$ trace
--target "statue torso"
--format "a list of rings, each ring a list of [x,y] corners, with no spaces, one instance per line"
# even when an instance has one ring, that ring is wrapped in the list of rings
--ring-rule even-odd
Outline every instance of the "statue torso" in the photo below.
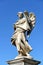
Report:
[[[17,25],[16,24],[16,28],[19,28],[20,30],[20,28],[24,30],[30,30],[30,27],[26,18],[23,18],[17,21],[20,23]]]

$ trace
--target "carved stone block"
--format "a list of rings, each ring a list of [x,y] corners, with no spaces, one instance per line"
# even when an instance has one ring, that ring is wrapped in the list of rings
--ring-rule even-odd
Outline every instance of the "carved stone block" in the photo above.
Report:
[[[8,61],[6,62],[10,65],[36,65],[40,64],[40,61],[30,59],[26,58],[21,58],[17,59]]]

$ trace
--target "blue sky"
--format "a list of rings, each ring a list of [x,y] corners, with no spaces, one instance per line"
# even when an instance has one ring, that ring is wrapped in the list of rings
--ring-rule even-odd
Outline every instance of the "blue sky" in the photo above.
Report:
[[[29,43],[32,47],[33,49],[34,50],[30,53],[32,57],[36,60],[42,61],[41,62],[41,64],[39,65],[43,65],[43,0],[0,0],[0,65],[7,65],[6,61],[10,60],[15,58],[18,54],[16,47],[12,45],[10,40],[12,39],[10,39],[13,33],[14,33],[13,24],[14,23],[15,23],[18,18],[17,16],[17,12],[22,11],[23,13],[24,10],[28,10],[30,12],[34,12],[36,16],[36,22],[35,27],[32,32],[30,36],[30,38],[28,38]]]

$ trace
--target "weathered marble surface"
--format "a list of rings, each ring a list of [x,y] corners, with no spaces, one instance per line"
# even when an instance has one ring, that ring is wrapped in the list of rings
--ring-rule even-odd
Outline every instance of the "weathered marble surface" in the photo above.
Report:
[[[15,45],[19,54],[19,56],[27,56],[32,59],[32,58],[29,54],[32,50],[32,48],[27,39],[27,35],[29,37],[31,32],[32,32],[33,29],[35,25],[35,19],[36,19],[35,15],[31,12],[30,13],[26,11],[22,12],[18,12],[18,16],[19,18],[15,24],[14,25],[14,33],[12,37],[11,36],[11,41],[13,45]],[[17,56],[17,58],[18,58],[18,57]]]
[[[17,59],[8,61],[6,62],[10,65],[36,65],[40,64],[40,61],[30,59],[26,58],[21,58]]]

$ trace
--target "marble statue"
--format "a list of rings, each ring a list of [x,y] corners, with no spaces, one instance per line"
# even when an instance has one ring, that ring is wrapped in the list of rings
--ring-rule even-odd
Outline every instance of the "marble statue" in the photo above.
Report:
[[[30,58],[32,58],[29,53],[32,51],[32,48],[29,44],[27,39],[27,35],[29,37],[31,32],[33,29],[35,25],[35,17],[34,13],[30,12],[30,13],[27,11],[23,11],[25,12],[18,12],[17,16],[19,17],[19,18],[14,25],[14,33],[12,37],[11,36],[11,41],[13,45],[15,45],[19,54],[19,56],[26,56]]]

